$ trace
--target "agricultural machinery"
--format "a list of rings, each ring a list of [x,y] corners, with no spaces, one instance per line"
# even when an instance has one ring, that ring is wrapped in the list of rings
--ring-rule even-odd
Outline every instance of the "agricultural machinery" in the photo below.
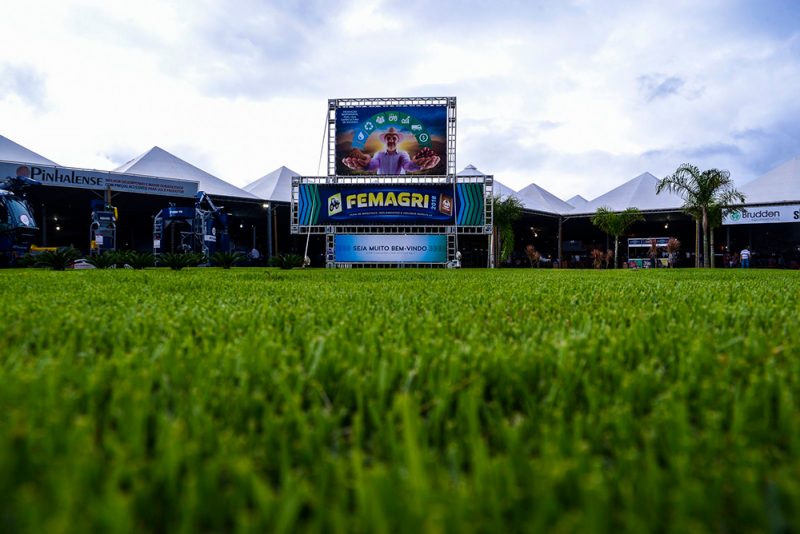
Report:
[[[116,229],[118,213],[117,209],[110,204],[110,190],[107,195],[108,199],[104,201],[99,199],[95,199],[91,201],[92,217],[89,234],[90,248],[90,254],[99,254],[108,251],[116,250]]]
[[[22,166],[17,170],[17,176],[0,178],[0,265],[12,265],[16,259],[29,251],[34,238],[39,229],[34,219],[31,207],[25,199],[23,191],[29,187],[39,184],[27,176],[28,167]]]
[[[197,193],[194,207],[177,207],[172,205],[159,211],[154,218],[153,241],[153,250],[156,255],[163,252],[188,252],[201,253],[207,258],[218,251],[227,252],[230,246],[228,233],[227,216],[223,211],[223,207],[217,207],[208,195],[202,191]]]

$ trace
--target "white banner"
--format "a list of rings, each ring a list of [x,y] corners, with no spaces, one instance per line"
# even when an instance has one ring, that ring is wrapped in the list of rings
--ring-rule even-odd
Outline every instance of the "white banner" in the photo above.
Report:
[[[740,209],[725,216],[723,220],[723,225],[761,224],[768,223],[795,223],[800,222],[800,204],[792,204],[794,205],[774,206],[750,206]]]
[[[193,197],[198,191],[198,182],[194,181],[155,177],[102,171],[2,161],[0,165],[0,179],[24,176],[44,185],[99,190],[104,190],[110,187],[112,191],[168,196],[187,197]]]

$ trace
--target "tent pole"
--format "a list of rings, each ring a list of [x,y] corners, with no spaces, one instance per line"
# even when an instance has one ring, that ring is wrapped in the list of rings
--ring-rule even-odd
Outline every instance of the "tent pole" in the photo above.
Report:
[[[267,261],[268,264],[272,257],[272,203],[270,202],[267,207]]]
[[[558,222],[558,247],[557,254],[559,265],[559,269],[563,265],[562,258],[563,241],[562,240],[563,217],[559,215]]]

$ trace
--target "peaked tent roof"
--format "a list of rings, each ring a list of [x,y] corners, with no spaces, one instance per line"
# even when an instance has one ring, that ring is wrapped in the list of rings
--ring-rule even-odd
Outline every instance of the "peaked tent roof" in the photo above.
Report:
[[[800,157],[795,157],[738,189],[746,196],[746,204],[783,202],[800,200]]]
[[[493,191],[495,196],[499,196],[506,197],[513,196],[519,198],[519,193],[502,183],[497,180],[493,180]]]
[[[660,180],[648,172],[646,172],[596,198],[580,208],[576,208],[572,213],[593,213],[600,207],[606,207],[614,211],[622,211],[628,208],[633,207],[643,211],[654,210],[667,210],[680,209],[684,203],[683,199],[677,194],[665,191],[657,195],[655,191]]]
[[[24,163],[38,164],[43,165],[57,165],[56,163],[28,149],[1,135],[0,136],[0,160]]]
[[[457,172],[457,176],[486,176],[484,172],[479,171],[474,165],[468,164],[461,172]]]
[[[577,209],[584,207],[589,201],[580,195],[576,195],[566,201],[566,202],[572,206]]]
[[[519,194],[514,190],[495,179],[494,178],[493,184],[494,196],[504,196],[502,197],[513,196],[519,198]],[[470,176],[487,176],[480,171],[473,165],[469,164],[461,171],[457,173],[457,176],[467,177]]]
[[[115,169],[114,172],[121,172],[144,175],[179,179],[199,182],[198,189],[212,195],[248,199],[259,199],[256,196],[206,172],[156,146],[145,153]]]
[[[282,165],[281,167],[269,173],[255,181],[243,187],[243,189],[263,199],[271,201],[287,202],[291,202],[291,198],[292,176],[301,176],[296,172]]]
[[[573,207],[546,190],[535,184],[531,183],[520,191],[518,195],[526,209],[556,214],[573,211]]]

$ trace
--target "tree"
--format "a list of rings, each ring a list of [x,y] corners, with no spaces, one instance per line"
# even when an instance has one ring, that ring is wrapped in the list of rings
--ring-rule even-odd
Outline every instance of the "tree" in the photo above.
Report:
[[[669,255],[668,263],[668,267],[673,268],[675,267],[678,252],[680,248],[680,241],[674,237],[669,237],[666,248]]]
[[[527,244],[525,251],[530,263],[531,267],[539,267],[540,265],[541,256],[539,252],[535,248],[532,244]]]
[[[594,269],[601,269],[604,259],[604,254],[601,249],[596,248],[591,251],[592,262]]]
[[[495,258],[495,264],[498,264],[496,251],[499,251],[499,257],[500,261],[504,261],[508,259],[513,251],[514,241],[513,223],[521,217],[523,208],[522,202],[514,196],[510,196],[503,197],[500,195],[493,197],[493,217],[495,251],[491,251]]]
[[[606,207],[599,207],[592,219],[592,223],[606,233],[610,235],[614,236],[614,268],[617,268],[618,249],[619,237],[625,234],[628,228],[635,222],[644,220],[643,214],[636,208],[628,208],[621,212],[615,212]]]
[[[721,216],[737,209],[736,203],[744,203],[746,197],[735,188],[729,172],[725,170],[709,169],[701,172],[698,167],[688,164],[682,164],[673,174],[662,179],[657,188],[657,194],[665,190],[676,193],[682,197],[684,201],[683,209],[702,225],[703,257],[704,267],[710,267],[710,241],[709,237],[710,221],[710,212],[716,205],[721,211]]]
[[[70,265],[70,264],[81,256],[80,251],[70,246],[71,247],[61,248],[54,251],[46,251],[36,256],[35,265],[39,267],[43,267],[58,271],[65,271]]]
[[[714,252],[715,246],[714,229],[718,228],[722,225],[723,215],[722,216],[723,210],[721,206],[715,204],[710,206],[708,214],[709,234],[709,247],[711,251],[710,255],[710,267],[715,269],[715,259]]]
[[[246,257],[240,252],[229,252],[217,251],[210,257],[213,264],[227,270],[230,269],[237,264],[242,262]]]

